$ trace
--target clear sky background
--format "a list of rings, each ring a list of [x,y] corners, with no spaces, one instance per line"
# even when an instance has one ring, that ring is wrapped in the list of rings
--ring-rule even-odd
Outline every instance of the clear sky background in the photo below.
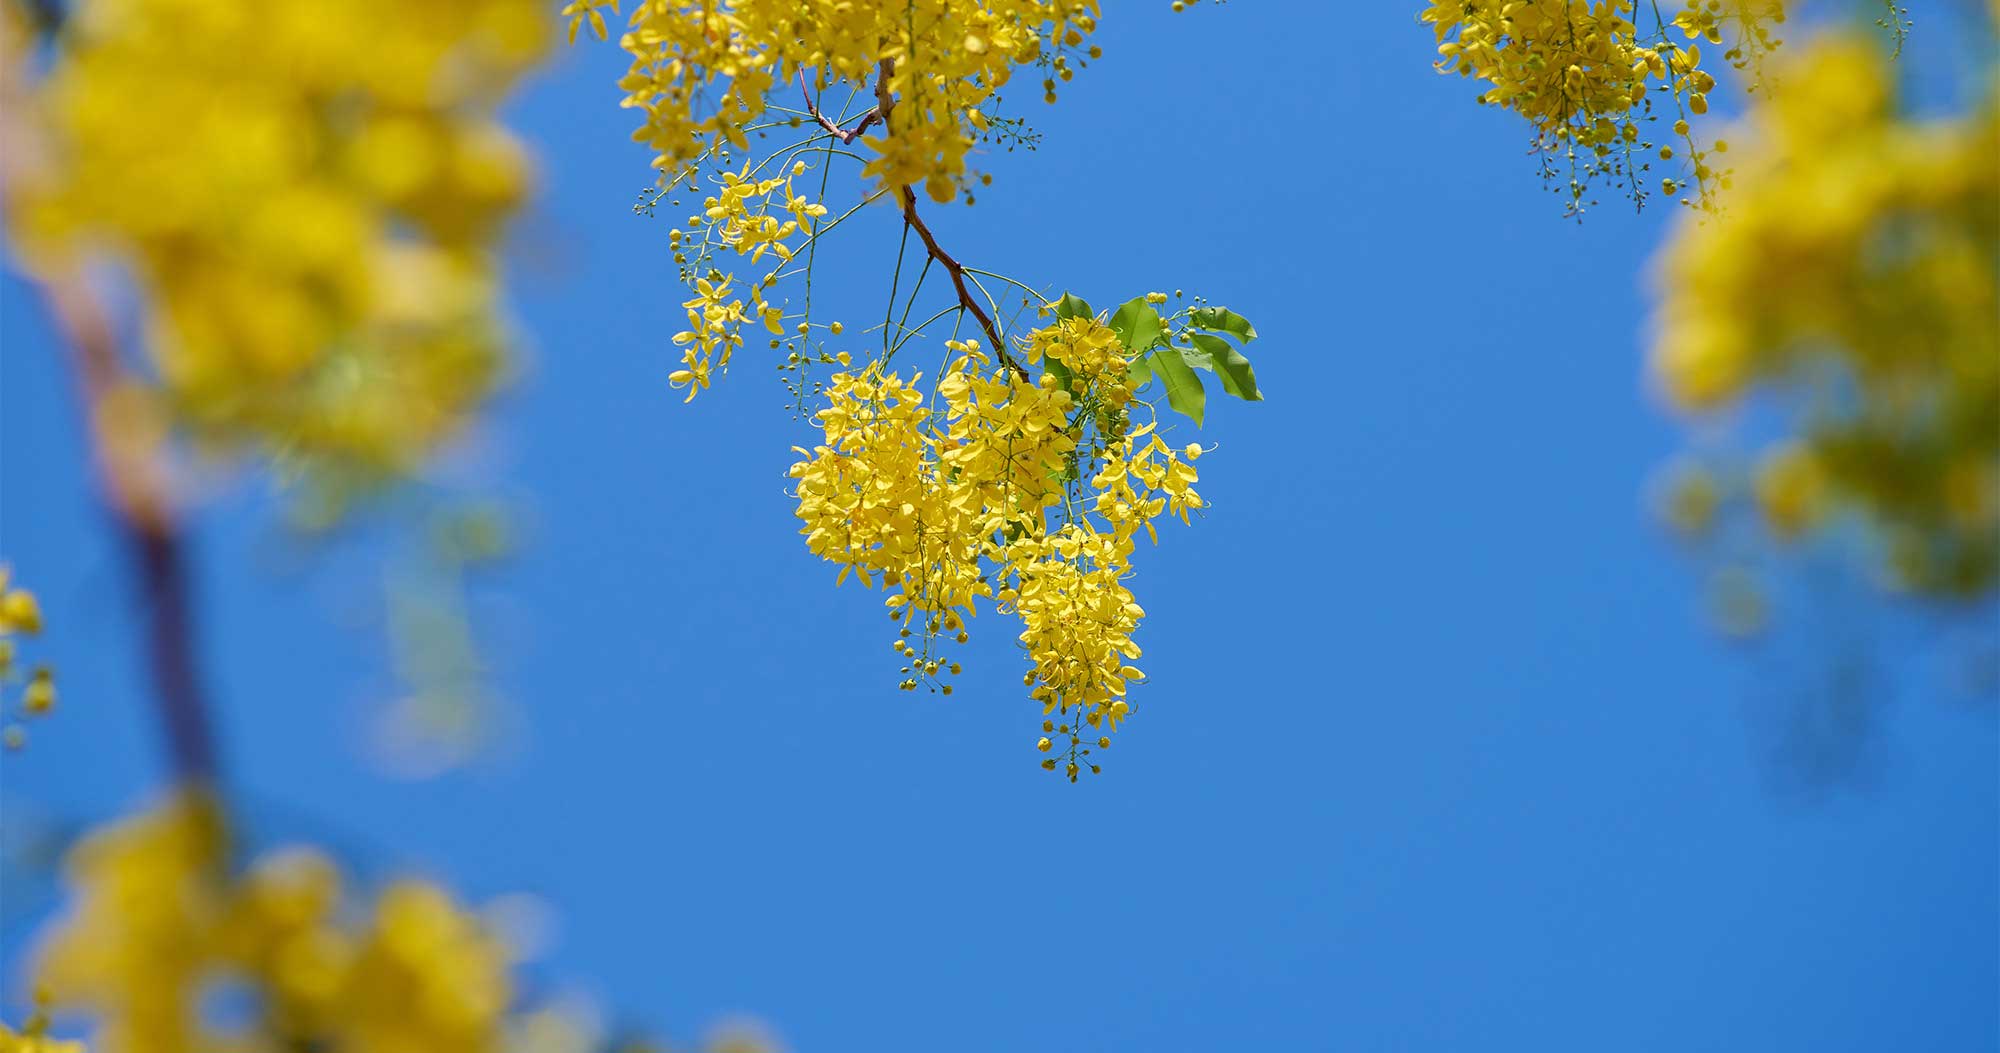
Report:
[[[625,67],[611,44],[564,53],[514,108],[543,161],[543,197],[518,238],[512,287],[526,367],[457,473],[487,480],[524,515],[526,549],[478,588],[475,617],[522,731],[501,756],[428,782],[384,779],[361,744],[365,716],[391,684],[378,631],[381,563],[367,536],[302,565],[286,560],[264,483],[223,484],[195,520],[204,654],[225,737],[229,781],[267,837],[329,839],[373,874],[425,872],[477,899],[520,890],[546,898],[561,920],[536,982],[585,988],[616,1013],[686,1036],[731,1013],[759,1016],[797,1048],[816,1051],[1505,1050],[2000,1050],[2000,730],[1977,665],[1992,658],[1993,621],[1874,607],[1865,581],[1837,570],[1794,575],[1767,642],[1730,645],[1705,620],[1701,569],[1663,536],[1644,501],[1647,481],[1687,440],[1644,382],[1645,269],[1672,207],[1635,218],[1611,199],[1580,228],[1538,184],[1519,119],[1473,105],[1474,86],[1431,72],[1432,40],[1408,4],[1237,3],[1175,16],[1163,0],[1109,11],[1102,60],[1031,116],[1047,137],[1039,152],[1000,157],[977,207],[930,210],[941,240],[965,261],[1110,305],[1151,289],[1199,292],[1252,318],[1263,404],[1212,398],[1201,466],[1210,515],[1139,555],[1148,684],[1102,775],[1073,787],[1039,769],[1008,618],[981,616],[957,696],[901,694],[879,595],[833,585],[796,536],[783,471],[810,436],[757,352],[691,407],[666,386],[681,298],[664,238],[675,213],[645,221],[628,208],[650,174],[612,83]],[[11,276],[0,288],[0,549],[41,594],[52,630],[34,652],[59,665],[65,708],[0,768],[10,819],[96,820],[146,800],[162,776],[120,556],[89,486],[77,412],[31,291]],[[884,207],[859,216],[814,288],[857,331],[879,316],[899,224]],[[52,891],[10,870],[2,920],[10,1017],[24,1004],[20,958]]]

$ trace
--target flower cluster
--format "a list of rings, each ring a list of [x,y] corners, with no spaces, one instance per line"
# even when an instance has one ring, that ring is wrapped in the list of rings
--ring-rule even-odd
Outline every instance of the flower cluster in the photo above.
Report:
[[[313,1049],[378,1053],[494,1053],[525,1048],[511,1037],[515,1024],[538,1014],[514,1014],[513,952],[493,930],[435,886],[411,880],[393,884],[366,911],[353,911],[337,865],[313,849],[291,849],[264,855],[241,874],[230,874],[224,826],[213,800],[190,792],[154,810],[93,833],[72,852],[66,868],[73,901],[38,947],[31,975],[57,1011],[84,1010],[97,1022],[91,1045],[98,1053],[173,1053],[201,1049]],[[244,1019],[217,1018],[212,1002],[217,991],[235,989],[252,998],[258,1010]]]
[[[16,639],[18,635],[38,635],[42,629],[42,617],[39,604],[33,592],[10,585],[11,572],[7,565],[0,563],[0,685],[12,684],[18,677]],[[19,708],[24,716],[31,719],[46,715],[53,710],[56,700],[53,672],[47,665],[37,665],[31,672],[19,696]],[[9,749],[20,749],[26,742],[26,729],[19,723],[10,721],[0,728],[0,743]]]
[[[1031,365],[1047,359],[1060,363],[1074,379],[1071,386],[1080,393],[1082,388],[1094,385],[1114,395],[1122,386],[1123,375],[1129,364],[1128,355],[1115,332],[1095,319],[1074,317],[1061,320],[1030,333],[1023,355]]]
[[[939,671],[957,674],[961,666],[939,654],[945,638],[966,643],[966,624],[981,597],[1023,619],[1019,640],[1032,667],[1023,680],[1043,707],[1045,731],[1070,736],[1065,772],[1073,780],[1093,752],[1084,729],[1114,730],[1127,712],[1126,685],[1144,675],[1127,661],[1141,656],[1131,637],[1143,612],[1126,587],[1135,535],[1142,527],[1157,542],[1152,520],[1167,513],[1186,519],[1204,504],[1192,487],[1199,446],[1175,452],[1147,425],[1132,427],[1131,355],[1101,318],[1061,318],[1021,340],[1022,355],[1049,366],[1034,383],[1017,363],[992,364],[976,342],[948,342],[955,357],[929,394],[878,364],[831,378],[827,405],[815,418],[826,440],[791,468],[803,534],[811,552],[891,592],[885,603],[900,626],[893,646],[906,661],[900,686],[952,692]],[[1108,747],[1108,735],[1098,734],[1094,749]]]
[[[504,221],[522,200],[530,177],[525,149],[494,117],[508,89],[545,51],[548,13],[534,0],[488,0],[416,7],[387,0],[242,5],[186,0],[90,0],[70,6],[53,71],[33,88],[34,121],[47,141],[47,160],[17,192],[10,224],[25,256],[37,270],[67,270],[100,250],[122,259],[145,296],[147,347],[174,418],[211,449],[254,448],[345,476],[369,479],[402,472],[460,425],[496,383],[504,352],[493,259]]]
[[[1835,508],[1849,508],[1880,529],[1893,577],[1901,586],[1927,593],[1972,594],[2000,581],[2000,329],[2000,257],[1994,252],[1993,231],[2000,228],[2000,157],[1990,108],[1963,118],[1918,124],[1898,117],[1886,59],[1866,42],[1836,37],[1794,57],[1780,72],[1782,89],[1764,94],[1749,120],[1750,147],[1739,152],[1738,173],[1723,221],[1682,223],[1661,256],[1653,365],[1670,399],[1692,414],[1718,411],[1762,389],[1797,415],[1797,438],[1766,455],[1749,488],[1764,521],[1779,539],[1798,537]]]
[[[67,1041],[50,1037],[48,1033],[51,1023],[46,1008],[45,999],[39,998],[37,1008],[18,1033],[0,1021],[0,1053],[88,1053],[85,1045],[79,1041]]]
[[[717,188],[668,238],[681,280],[692,289],[671,382],[692,400],[724,370],[758,324],[767,330],[796,413],[812,411],[824,440],[790,468],[807,549],[887,594],[903,688],[950,694],[961,667],[944,649],[970,639],[966,626],[981,598],[1022,615],[1032,695],[1065,719],[1071,779],[1089,761],[1081,727],[1114,727],[1125,712],[1139,609],[1123,586],[1135,533],[1160,515],[1201,509],[1190,463],[1131,420],[1135,392],[1160,375],[1172,407],[1200,422],[1205,398],[1194,368],[1217,372],[1230,395],[1259,399],[1248,362],[1223,337],[1247,343],[1256,333],[1240,315],[1200,306],[1176,315],[1186,347],[1172,343],[1157,293],[1100,319],[1071,296],[1038,309],[1055,320],[1018,340],[987,280],[1013,285],[1023,312],[1035,309],[1041,294],[1012,278],[966,266],[941,246],[918,212],[922,198],[944,204],[991,180],[967,166],[977,144],[1035,147],[1023,119],[1000,116],[1001,90],[1023,66],[1040,70],[1045,102],[1101,52],[1085,40],[1097,28],[1097,0],[927,0],[895,5],[744,0],[640,0],[619,42],[633,61],[620,89],[646,120],[634,137],[652,146],[659,175],[635,209],[651,216],[664,201],[677,208],[707,180]],[[867,204],[888,197],[904,224],[878,352],[827,346],[844,324],[813,321],[811,276],[821,239]],[[947,358],[931,388],[888,366],[901,348],[947,317],[976,328],[986,341],[946,339]],[[854,206],[832,218],[822,201],[836,158],[857,161],[866,190]],[[572,0],[565,7],[573,41],[583,27],[606,39],[617,0]],[[957,303],[911,326],[920,293],[933,275],[949,280]],[[794,273],[808,275],[800,307],[774,301],[773,287]],[[905,256],[920,243],[923,262],[904,296]],[[769,150],[752,142],[791,128],[803,137]],[[801,194],[792,181],[817,169],[819,190]]]
[[[1692,179],[1698,193],[1686,203],[1707,208],[1722,174],[1711,170],[1709,154],[1691,138],[1687,117],[1706,113],[1715,80],[1702,66],[1699,42],[1677,47],[1662,24],[1643,36],[1634,22],[1634,0],[1433,0],[1419,19],[1432,25],[1439,45],[1438,70],[1477,78],[1488,85],[1478,101],[1515,110],[1532,124],[1545,178],[1556,184],[1572,215],[1583,212],[1590,202],[1584,198],[1594,178],[1607,177],[1624,182],[1635,205],[1643,205],[1649,191],[1642,181],[1655,149],[1662,161],[1677,157],[1673,141],[1684,142],[1684,177],[1663,177],[1659,189],[1672,196]],[[1777,6],[1732,1],[1725,12],[1723,0],[1693,0],[1673,22],[1685,38],[1721,39],[1723,21],[1750,26],[1751,40],[1770,41],[1758,10]],[[1675,140],[1656,144],[1644,124],[1672,116]]]
[[[772,107],[770,95],[797,80],[823,92],[846,85],[880,102],[870,123],[883,129],[865,140],[877,151],[864,171],[887,188],[922,185],[934,200],[950,201],[967,182],[966,157],[981,130],[978,107],[1009,81],[1017,66],[1042,67],[1044,97],[1054,102],[1057,84],[1074,76],[1070,54],[1094,30],[1098,13],[1096,0],[931,0],[899,5],[738,0],[692,3],[681,0],[642,0],[633,10],[619,44],[634,60],[620,86],[627,94],[623,104],[644,113],[644,125],[633,134],[659,154],[655,165],[668,173],[704,156],[748,147],[748,135]],[[617,10],[616,0],[574,0],[565,7],[573,36],[586,21],[600,38],[608,34],[602,9]]]
[[[683,278],[692,286],[695,296],[684,302],[688,327],[674,335],[673,342],[683,348],[680,368],[669,375],[671,385],[688,388],[688,402],[708,387],[715,372],[726,370],[736,348],[743,344],[742,327],[747,322],[758,321],[775,336],[783,336],[783,309],[766,301],[764,291],[779,280],[776,270],[749,284],[747,306],[733,279],[711,265],[718,252],[727,251],[756,263],[769,252],[780,265],[794,259],[796,239],[812,236],[815,221],[827,213],[825,206],[795,193],[792,179],[808,171],[805,161],[794,160],[784,176],[758,179],[758,170],[746,164],[741,171],[723,171],[717,194],[706,199],[704,214],[687,219],[691,233],[677,228],[668,237]],[[782,201],[774,196],[782,189]]]
[[[1143,653],[1130,637],[1144,613],[1122,581],[1129,570],[1130,539],[1092,532],[1087,524],[1072,523],[1047,536],[1023,538],[1008,547],[1006,571],[1012,581],[997,597],[1002,610],[1016,611],[1024,624],[1019,638],[1034,667],[1023,677],[1032,698],[1042,703],[1045,719],[1038,749],[1048,752],[1053,744],[1046,734],[1052,731],[1069,737],[1068,777],[1074,780],[1090,749],[1082,745],[1083,726],[1114,731],[1130,709],[1125,697],[1128,681],[1143,679],[1143,671],[1125,663]],[[1067,718],[1060,726],[1045,717],[1054,711]],[[1056,758],[1046,758],[1042,766],[1053,771]],[[1109,747],[1109,737],[1099,736],[1098,747]]]
[[[623,104],[646,115],[634,137],[655,149],[658,183],[637,208],[650,216],[662,200],[697,189],[706,175],[720,186],[669,240],[682,280],[697,292],[688,304],[690,322],[674,338],[683,350],[669,381],[693,397],[706,388],[742,343],[744,322],[763,322],[795,371],[813,359],[809,318],[786,330],[784,309],[765,299],[796,252],[832,229],[824,203],[794,190],[791,180],[809,170],[805,158],[853,158],[875,190],[863,200],[915,198],[918,185],[930,199],[945,203],[991,178],[968,168],[968,157],[979,142],[1033,143],[1023,121],[989,113],[1018,66],[1040,67],[1046,100],[1101,51],[1083,43],[1096,26],[1096,0],[929,0],[915,5],[801,4],[762,0],[695,3],[643,0],[632,10],[619,44],[632,58]],[[585,24],[601,39],[611,34],[604,12],[618,10],[617,0],[574,0],[565,6],[572,41]],[[768,252],[775,266],[723,296],[730,255],[755,265]],[[804,128],[805,138],[753,158],[752,140],[775,128]],[[839,98],[846,96],[838,112],[821,112],[819,101]],[[869,154],[833,148],[860,143]],[[794,383],[803,408],[807,382]]]
[[[1715,45],[1727,45],[1723,57],[1735,68],[1752,72],[1757,83],[1762,81],[1763,61],[1783,42],[1774,35],[1774,27],[1785,22],[1786,16],[1783,0],[1686,0],[1686,7],[1674,16],[1673,23],[1688,38],[1702,38]],[[1751,90],[1757,90],[1754,81]]]

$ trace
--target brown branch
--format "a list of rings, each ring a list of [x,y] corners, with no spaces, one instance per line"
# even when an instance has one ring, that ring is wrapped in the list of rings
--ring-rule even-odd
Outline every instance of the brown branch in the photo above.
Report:
[[[919,234],[931,258],[944,267],[953,282],[961,307],[972,314],[987,337],[1000,361],[1024,380],[1030,379],[1027,370],[1012,359],[993,319],[980,304],[969,288],[963,266],[941,247],[916,210],[915,196],[909,184],[897,187],[906,226]],[[808,111],[819,125],[844,143],[850,143],[872,124],[880,122],[886,127],[895,102],[890,86],[894,68],[893,59],[883,59],[873,88],[878,102],[853,130],[845,130],[821,114],[811,96],[802,69],[798,73],[799,84]]]
[[[798,73],[798,80],[807,111],[819,125],[844,144],[850,144],[871,126],[882,120],[883,110],[874,107],[862,115],[860,122],[852,130],[844,129],[821,113],[808,89],[802,68]]]
[[[979,303],[967,283],[964,267],[939,244],[916,210],[916,199],[911,185],[902,185],[897,188],[906,226],[918,233],[931,259],[943,266],[951,278],[961,307],[972,314],[989,340],[1000,362],[1023,380],[1031,379],[1027,370],[1012,358],[994,320]],[[893,73],[893,60],[884,59],[881,63],[875,87],[877,102],[874,112],[881,115],[885,125],[895,103],[888,84]]]
[[[133,386],[119,360],[114,329],[108,315],[82,274],[74,268],[42,267],[30,276],[38,285],[67,346],[105,500],[131,553],[149,625],[151,674],[173,773],[186,785],[212,785],[219,771],[215,741],[197,667],[186,555],[166,480],[156,457],[157,440],[144,423],[135,421],[128,394]],[[20,188],[43,170],[48,155],[34,118],[36,107],[19,68],[0,78],[0,203],[15,207]]]
[[[171,765],[176,777],[187,785],[213,784],[220,771],[209,709],[198,671],[186,548],[163,474],[155,458],[157,441],[129,418],[130,405],[119,396],[132,386],[117,358],[112,327],[85,283],[77,276],[42,277],[43,293],[66,339],[106,501],[132,559],[148,626],[150,671]]]
[[[134,530],[128,521],[126,534],[136,552],[151,619],[150,642],[152,675],[159,696],[161,719],[174,769],[183,783],[213,784],[220,772],[210,712],[198,673],[186,545],[177,531]]]
[[[994,348],[1000,361],[1023,380],[1031,379],[1027,370],[1011,357],[993,319],[982,307],[968,286],[963,266],[939,245],[932,233],[916,211],[915,196],[911,187],[905,184],[899,190],[906,224],[918,233],[931,257],[945,268],[955,287],[960,305],[974,316]]]

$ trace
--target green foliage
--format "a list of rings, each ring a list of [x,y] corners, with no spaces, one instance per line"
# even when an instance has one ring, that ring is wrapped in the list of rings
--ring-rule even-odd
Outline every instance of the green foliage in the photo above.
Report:
[[[1205,417],[1206,395],[1201,379],[1192,370],[1200,369],[1217,375],[1226,394],[1247,401],[1263,400],[1251,365],[1246,356],[1221,333],[1245,346],[1256,339],[1256,330],[1246,318],[1224,307],[1200,306],[1163,317],[1154,306],[1161,294],[1129,300],[1112,314],[1107,323],[1133,357],[1127,379],[1157,378],[1171,407],[1201,425]],[[1067,293],[1054,306],[1058,319],[1090,314],[1088,303]],[[1066,383],[1069,378],[1059,371],[1057,376]]]

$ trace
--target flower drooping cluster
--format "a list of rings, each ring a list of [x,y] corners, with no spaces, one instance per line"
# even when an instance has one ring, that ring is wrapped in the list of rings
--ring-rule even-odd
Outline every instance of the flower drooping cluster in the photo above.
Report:
[[[826,214],[826,207],[795,193],[792,179],[807,172],[806,162],[794,160],[784,176],[757,179],[758,170],[746,164],[741,171],[723,171],[717,194],[706,199],[704,215],[688,217],[692,235],[677,228],[668,235],[678,266],[696,295],[682,304],[687,311],[687,328],[674,335],[673,342],[682,347],[682,368],[670,374],[670,384],[688,388],[687,402],[710,385],[714,372],[726,370],[735,350],[743,344],[742,327],[747,322],[758,321],[775,336],[783,336],[783,309],[766,301],[764,291],[778,281],[777,270],[748,285],[748,306],[733,279],[711,265],[715,255],[726,250],[755,264],[770,252],[779,267],[793,259],[795,239],[812,233],[814,221]],[[782,189],[782,202],[773,196]]]
[[[1881,530],[1894,579],[1901,586],[1928,593],[1973,594],[2000,581],[2000,305],[2000,141],[1991,107],[1955,120],[1916,122],[1898,117],[1886,58],[1862,40],[1834,38],[1794,57],[1749,118],[1750,148],[1740,152],[1738,176],[1723,221],[1681,223],[1661,258],[1654,367],[1672,401],[1691,413],[1716,412],[1762,389],[1798,416],[1798,437],[1767,454],[1750,487],[1763,519],[1778,539],[1797,537],[1837,507],[1852,509]]]
[[[0,687],[11,687],[18,679],[16,637],[20,635],[38,635],[43,627],[41,610],[34,593],[10,584],[11,570],[6,564],[0,562]],[[18,706],[23,716],[30,719],[41,717],[53,710],[56,700],[53,670],[46,665],[37,665],[29,675],[25,686],[19,691]],[[9,718],[0,728],[0,744],[9,749],[20,749],[26,742],[26,729],[19,723]]]
[[[435,886],[413,880],[391,884],[364,912],[352,910],[338,866],[314,849],[291,849],[264,855],[242,873],[230,873],[223,823],[211,798],[188,792],[147,813],[94,832],[72,852],[67,865],[72,902],[43,939],[31,975],[57,1011],[84,1010],[96,1023],[90,1046],[99,1053],[184,1053],[216,1049],[310,1049],[356,1053],[496,1053],[525,1049],[509,1037],[517,995],[510,974],[514,953],[497,933]],[[226,990],[248,999],[255,1013],[217,1016],[214,1000]]]
[[[1556,184],[1571,214],[1582,213],[1590,203],[1585,197],[1594,178],[1607,177],[1624,182],[1635,205],[1642,205],[1649,192],[1643,181],[1655,149],[1662,161],[1676,158],[1674,143],[1685,142],[1684,175],[1662,178],[1659,189],[1671,196],[1691,179],[1699,192],[1686,203],[1707,208],[1722,174],[1710,169],[1708,152],[1691,139],[1687,116],[1704,114],[1716,80],[1702,68],[1699,42],[1677,47],[1662,24],[1643,34],[1634,22],[1634,0],[1433,0],[1419,19],[1433,25],[1440,56],[1438,70],[1480,79],[1488,84],[1478,101],[1515,110],[1532,124],[1545,178]],[[1770,41],[1764,22],[1783,17],[1778,5],[1694,0],[1673,22],[1684,37],[1720,41],[1725,21],[1746,27],[1752,41]],[[1656,145],[1644,124],[1670,116],[1674,122],[1672,139]],[[1733,62],[1751,46],[1739,43],[1730,52]]]
[[[1152,520],[1166,513],[1186,519],[1204,504],[1192,487],[1199,446],[1176,452],[1154,433],[1154,423],[1133,427],[1131,355],[1103,320],[1086,315],[1061,318],[1022,340],[1023,355],[1048,367],[1036,382],[1013,360],[994,367],[976,342],[948,342],[955,357],[930,394],[878,364],[832,377],[826,406],[815,418],[826,440],[791,468],[808,550],[885,589],[892,618],[901,624],[893,646],[906,661],[900,687],[953,691],[939,675],[961,670],[939,652],[945,638],[967,642],[965,625],[982,597],[1022,618],[1021,644],[1032,667],[1023,680],[1045,712],[1044,731],[1069,736],[1065,773],[1073,780],[1128,712],[1127,685],[1144,674],[1129,663],[1142,653],[1131,637],[1143,612],[1126,586],[1136,534],[1142,527],[1157,542]],[[1037,746],[1046,752],[1055,745],[1046,735]],[[1097,729],[1093,748],[1084,729]]]
[[[1073,77],[1071,53],[1096,28],[1096,0],[923,0],[909,4],[799,3],[782,0],[643,0],[633,9],[620,45],[634,60],[620,86],[627,94],[623,105],[643,112],[646,122],[633,136],[657,152],[656,166],[669,173],[706,155],[749,148],[748,134],[772,106],[769,96],[797,81],[823,93],[847,85],[869,99],[893,99],[895,104],[869,122],[883,129],[865,140],[876,152],[864,171],[886,188],[922,185],[934,200],[950,201],[967,181],[966,157],[982,128],[979,106],[1010,80],[1016,66],[1044,67],[1043,94],[1054,102],[1057,81]],[[600,37],[609,33],[601,10],[617,10],[616,0],[576,0],[565,7],[573,34],[586,20]]]
[[[991,181],[967,165],[976,145],[1035,146],[1023,119],[1001,116],[1002,92],[1020,66],[1041,69],[1044,101],[1102,52],[1084,41],[1097,27],[1097,0],[919,0],[907,4],[797,3],[790,0],[639,0],[619,43],[632,60],[623,104],[646,115],[635,138],[652,146],[659,175],[635,209],[644,215],[717,187],[669,238],[680,279],[692,289],[671,382],[695,398],[762,324],[798,414],[811,412],[825,439],[790,469],[808,550],[888,594],[904,689],[950,694],[961,664],[942,653],[948,639],[965,644],[976,603],[985,597],[1023,615],[1033,695],[1065,718],[1071,779],[1088,760],[1081,729],[1123,717],[1138,608],[1123,586],[1134,534],[1157,515],[1200,509],[1191,467],[1160,442],[1139,450],[1128,407],[1149,376],[1160,376],[1172,407],[1200,422],[1205,396],[1193,369],[1216,372],[1230,395],[1260,399],[1248,362],[1226,339],[1254,340],[1249,322],[1219,307],[1175,314],[1186,346],[1175,345],[1151,295],[1101,319],[1072,297],[1038,308],[1056,320],[1020,340],[987,282],[1006,282],[1022,311],[1035,310],[1042,294],[1009,277],[967,266],[945,249],[919,213],[922,198],[945,204]],[[865,206],[888,197],[904,226],[880,333],[880,351],[827,346],[844,324],[814,322],[811,277],[822,239]],[[947,361],[930,390],[888,366],[900,349],[949,316],[985,340],[946,339]],[[823,202],[834,163],[854,160],[865,185],[859,202],[832,218]],[[564,7],[573,40],[584,26],[605,39],[617,0],[572,0]],[[949,282],[956,304],[911,325],[919,296],[933,276]],[[772,288],[803,272],[803,303],[777,300]],[[773,150],[752,145],[781,128],[799,131]],[[905,263],[921,244],[922,263],[904,294]],[[801,194],[792,181],[817,170],[818,188]]]
[[[1129,569],[1131,539],[1093,532],[1087,524],[1066,524],[1054,534],[1020,539],[1008,547],[1006,570],[1011,585],[997,596],[1002,609],[1017,612],[1024,625],[1019,639],[1034,666],[1024,679],[1032,697],[1043,704],[1044,713],[1077,711],[1076,717],[1053,730],[1045,718],[1043,730],[1068,735],[1075,751],[1083,730],[1070,724],[1079,719],[1091,727],[1115,731],[1130,708],[1125,699],[1127,682],[1143,678],[1143,671],[1126,663],[1143,653],[1130,637],[1144,613],[1122,581]],[[1045,736],[1037,745],[1046,752],[1052,743]],[[1089,752],[1086,748],[1069,760],[1072,765]]]
[[[530,176],[525,149],[494,117],[508,89],[544,53],[549,13],[535,0],[491,0],[414,6],[385,0],[318,0],[274,5],[217,4],[198,0],[89,0],[70,5],[53,71],[32,93],[48,157],[15,198],[11,229],[34,268],[65,271],[103,250],[126,262],[144,297],[146,345],[176,419],[212,449],[252,448],[364,479],[400,473],[459,427],[495,384],[504,358],[494,259],[504,220],[521,204]]]

